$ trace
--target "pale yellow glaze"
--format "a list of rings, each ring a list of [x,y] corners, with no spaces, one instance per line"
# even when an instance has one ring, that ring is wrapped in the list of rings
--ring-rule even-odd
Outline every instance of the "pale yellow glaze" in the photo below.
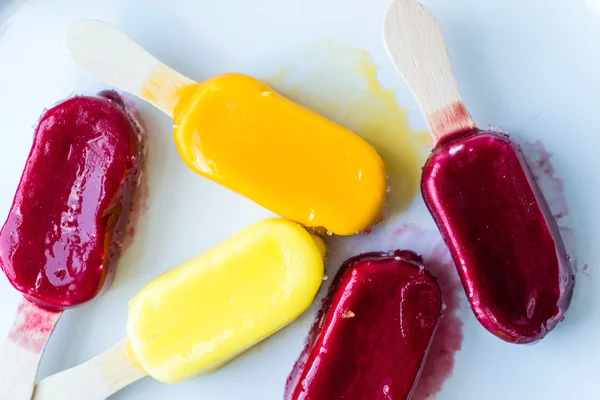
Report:
[[[136,362],[150,375],[161,382],[174,383],[208,372],[220,366],[291,322],[310,306],[321,284],[324,272],[323,259],[325,248],[321,239],[311,235],[299,225],[282,219],[268,219],[252,225],[198,257],[190,260],[151,282],[131,302],[127,328],[129,344]]]
[[[288,100],[257,79],[241,74],[223,74],[202,83],[188,86],[182,90],[174,113],[175,125],[175,141],[183,159],[194,171],[231,189],[255,201],[275,213],[308,227],[321,227],[338,235],[351,235],[370,227],[382,218],[387,186],[385,166],[374,148],[358,135],[310,110]]]

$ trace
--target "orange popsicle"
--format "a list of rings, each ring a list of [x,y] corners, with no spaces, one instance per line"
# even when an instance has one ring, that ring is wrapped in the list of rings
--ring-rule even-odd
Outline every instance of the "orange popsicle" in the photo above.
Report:
[[[175,140],[181,156],[188,166],[196,172],[245,196],[280,215],[309,227],[323,227],[336,234],[349,235],[362,231],[381,219],[386,191],[386,174],[383,162],[373,147],[357,135],[310,110],[300,106],[278,94],[259,80],[243,74],[230,73],[217,76],[205,82],[184,87],[174,112],[175,128]]]

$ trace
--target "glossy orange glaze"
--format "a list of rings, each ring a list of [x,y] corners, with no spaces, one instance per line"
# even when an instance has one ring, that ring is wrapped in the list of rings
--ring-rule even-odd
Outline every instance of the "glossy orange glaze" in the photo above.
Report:
[[[309,227],[322,227],[338,235],[350,235],[368,228],[382,218],[387,184],[385,166],[375,149],[356,134],[285,98],[260,81],[247,75],[231,73],[218,76],[205,82],[188,86],[183,89],[174,112],[175,126],[175,141],[183,159],[194,171],[247,197],[279,215]]]

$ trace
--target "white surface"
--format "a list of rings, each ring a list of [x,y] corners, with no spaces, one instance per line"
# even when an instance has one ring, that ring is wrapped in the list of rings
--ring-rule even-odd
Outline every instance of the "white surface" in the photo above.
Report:
[[[593,11],[599,15],[600,15],[600,0],[584,0]]]
[[[600,20],[581,1],[557,0],[427,0],[428,5],[441,25],[462,95],[475,120],[482,126],[492,123],[527,139],[542,139],[550,152],[558,176],[564,179],[580,264],[589,263],[590,276],[579,274],[574,300],[564,323],[538,345],[524,347],[506,344],[486,332],[466,312],[463,349],[457,356],[454,373],[437,399],[600,399],[599,360],[600,299],[592,293],[599,283],[600,248],[597,244],[600,215],[600,160],[597,156],[600,145]],[[409,92],[386,56],[381,37],[381,22],[389,0],[218,0],[102,0],[4,0],[0,8],[0,122],[0,209],[7,213],[31,143],[32,129],[43,108],[76,91],[83,93],[102,88],[71,66],[62,47],[62,34],[70,20],[83,17],[105,19],[127,32],[160,59],[191,78],[201,80],[216,73],[235,70],[267,78],[308,45],[322,38],[332,38],[356,48],[366,48],[381,67],[380,80],[388,87],[397,88],[400,102],[410,110],[412,124],[421,128],[425,125]],[[193,174],[180,160],[171,138],[171,120],[148,104],[139,104],[150,134],[149,180],[150,190],[149,209],[138,228],[135,243],[124,256],[114,287],[96,301],[65,313],[51,339],[40,372],[43,377],[91,358],[124,338],[128,299],[158,274],[268,214],[259,207]],[[280,400],[285,380],[299,352],[312,317],[311,313],[217,372],[186,383],[170,386],[145,379],[120,392],[114,399],[217,399]],[[7,333],[20,297],[4,277],[0,277],[0,335]]]

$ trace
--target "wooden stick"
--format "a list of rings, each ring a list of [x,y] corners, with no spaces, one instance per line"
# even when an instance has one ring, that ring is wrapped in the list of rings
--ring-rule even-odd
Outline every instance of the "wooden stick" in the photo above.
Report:
[[[113,26],[104,22],[95,20],[78,20],[71,24],[65,36],[65,45],[69,54],[77,66],[89,75],[96,79],[116,88],[130,93],[149,102],[167,114],[171,116],[178,97],[179,89],[195,82],[171,69],[159,61],[126,35]]]
[[[103,400],[132,383],[146,376],[145,372],[133,363],[128,356],[127,342],[124,340],[102,354],[90,360],[75,367],[51,376],[43,380],[37,385],[32,400]]]
[[[18,308],[15,320],[6,340],[0,347],[0,400],[30,400],[34,389],[34,385],[42,355],[49,339],[63,311],[50,311],[37,306],[23,298]]]
[[[388,8],[384,21],[383,35],[388,53],[394,64],[403,77],[413,93],[426,119],[432,135],[436,142],[447,134],[477,128],[475,124],[464,105],[454,78],[444,40],[440,29],[433,15],[423,6],[415,0],[397,0]]]

